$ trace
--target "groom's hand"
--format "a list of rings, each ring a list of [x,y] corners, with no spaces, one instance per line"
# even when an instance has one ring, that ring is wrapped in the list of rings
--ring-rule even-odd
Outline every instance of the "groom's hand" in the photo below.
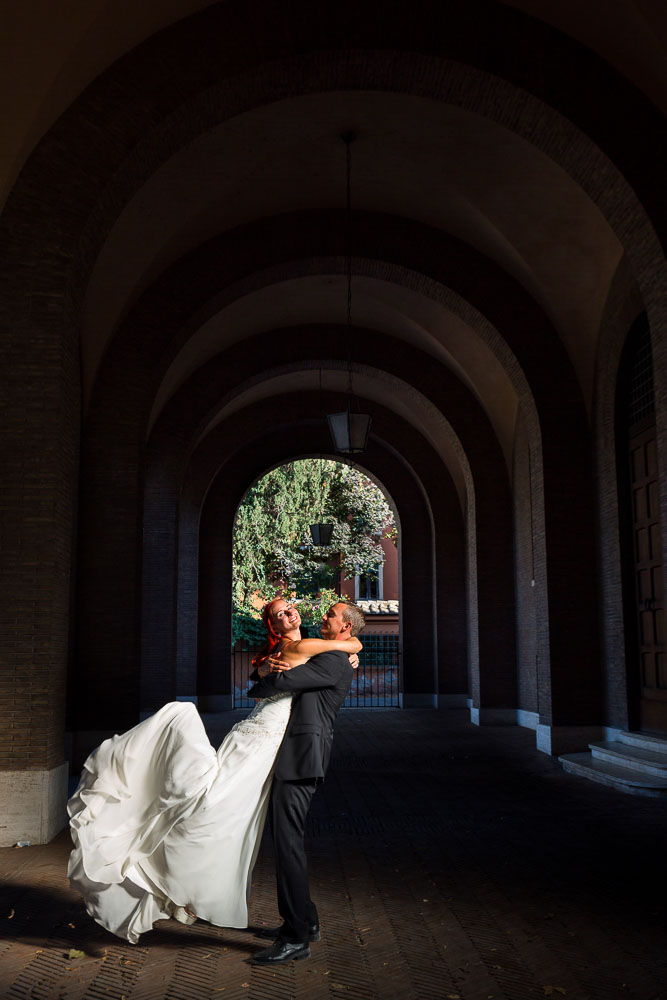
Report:
[[[290,669],[289,664],[281,659],[281,653],[276,653],[276,654],[267,658],[266,664],[268,668],[267,672],[278,673]]]

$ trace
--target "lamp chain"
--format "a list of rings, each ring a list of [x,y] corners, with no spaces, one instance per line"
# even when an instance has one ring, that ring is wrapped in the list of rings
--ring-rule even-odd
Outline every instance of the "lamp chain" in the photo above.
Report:
[[[347,300],[346,329],[346,342],[348,373],[348,405],[350,405],[353,392],[352,373],[352,334],[351,330],[352,320],[352,263],[351,240],[351,143],[355,136],[350,133],[344,136],[346,146],[346,254]]]

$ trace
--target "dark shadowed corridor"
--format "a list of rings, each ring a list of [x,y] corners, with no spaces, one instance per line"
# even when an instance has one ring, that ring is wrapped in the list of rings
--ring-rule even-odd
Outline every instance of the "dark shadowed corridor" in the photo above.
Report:
[[[534,734],[518,727],[473,727],[462,711],[344,711],[339,719],[332,770],[314,802],[309,825],[313,888],[323,927],[322,942],[311,945],[312,959],[271,970],[248,966],[246,959],[262,943],[247,932],[163,922],[133,948],[94,925],[65,881],[68,833],[45,846],[0,850],[2,874],[0,977],[3,998],[107,998],[111,1000],[223,998],[363,998],[511,1000],[549,996],[570,1000],[667,999],[667,951],[665,947],[664,847],[667,830],[665,802],[625,795],[565,774],[554,759],[534,749]],[[258,923],[276,920],[270,840],[266,837],[255,874],[251,913]],[[232,713],[207,717],[212,742],[217,743],[236,716]],[[84,958],[68,958],[71,947],[85,952]]]

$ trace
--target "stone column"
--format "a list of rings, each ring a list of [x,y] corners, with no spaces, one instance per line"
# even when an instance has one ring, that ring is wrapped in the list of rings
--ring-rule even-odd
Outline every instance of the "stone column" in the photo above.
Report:
[[[78,463],[79,415],[79,361],[76,334],[63,323],[64,274],[58,274],[58,264],[42,268],[30,278],[10,239],[0,240],[0,269],[5,277],[0,288],[0,318],[3,330],[0,346],[0,369],[9,375],[2,392],[3,414],[0,540],[3,555],[0,570],[0,605],[3,623],[0,629],[0,846],[10,846],[20,840],[46,844],[65,826],[68,766],[64,759],[65,689],[69,628],[73,523]],[[43,290],[32,287],[40,280]]]

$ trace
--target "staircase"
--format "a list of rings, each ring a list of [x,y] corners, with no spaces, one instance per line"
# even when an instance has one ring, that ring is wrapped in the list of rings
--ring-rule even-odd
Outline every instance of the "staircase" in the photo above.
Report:
[[[667,798],[667,739],[631,732],[622,732],[615,741],[589,744],[590,751],[565,755],[558,757],[565,771],[609,786],[630,794]]]

